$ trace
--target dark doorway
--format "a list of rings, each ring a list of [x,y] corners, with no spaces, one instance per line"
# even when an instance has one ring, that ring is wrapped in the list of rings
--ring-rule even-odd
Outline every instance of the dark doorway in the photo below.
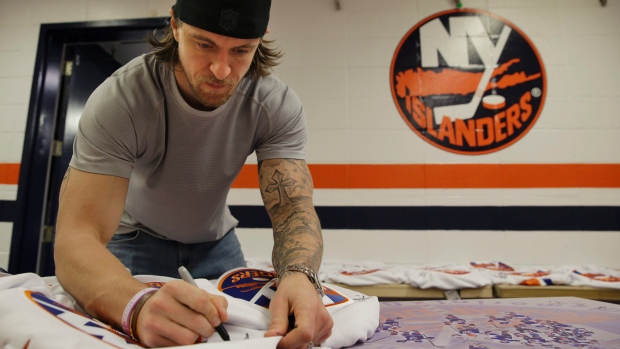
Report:
[[[40,255],[38,272],[42,275],[54,275],[53,245],[58,207],[58,197],[64,174],[67,169],[73,153],[72,145],[77,132],[78,124],[85,104],[92,93],[102,82],[119,68],[130,60],[150,50],[149,46],[143,42],[106,42],[86,44],[72,44],[65,47],[63,64],[64,68],[59,97],[59,108],[56,119],[55,135],[53,143],[53,154],[51,161],[49,183],[44,221],[43,238]]]
[[[57,24],[41,26],[22,160],[16,206],[16,218],[14,225],[9,264],[9,273],[35,272],[43,276],[54,275],[53,250],[54,230],[58,208],[57,200],[61,182],[72,155],[72,145],[84,104],[94,89],[118,68],[133,58],[151,50],[144,40],[149,32],[166,27],[167,23],[165,18]]]

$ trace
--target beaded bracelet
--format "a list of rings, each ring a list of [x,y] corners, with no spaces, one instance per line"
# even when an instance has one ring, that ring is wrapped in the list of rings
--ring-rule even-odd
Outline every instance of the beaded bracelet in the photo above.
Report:
[[[122,318],[122,327],[124,332],[128,335],[132,336],[131,325],[130,321],[133,314],[135,308],[137,304],[145,295],[150,294],[158,290],[157,288],[145,288],[138,292],[128,303],[124,310]]]

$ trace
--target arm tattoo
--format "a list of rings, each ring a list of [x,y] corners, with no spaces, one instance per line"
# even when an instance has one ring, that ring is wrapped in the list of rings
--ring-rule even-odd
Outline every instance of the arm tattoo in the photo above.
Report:
[[[269,180],[268,178],[268,185],[265,191],[269,193],[278,192],[279,199],[276,201],[280,207],[281,206],[288,205],[293,203],[289,197],[286,191],[286,187],[292,187],[296,182],[295,180],[290,178],[290,176],[284,177],[286,176],[278,171],[280,170],[275,170],[275,172]]]
[[[321,262],[323,246],[320,224],[314,208],[312,197],[313,187],[312,178],[304,160],[280,159],[274,159],[258,162],[261,195],[273,225],[274,245],[272,256],[273,265],[277,272],[291,264],[302,264],[317,272]]]

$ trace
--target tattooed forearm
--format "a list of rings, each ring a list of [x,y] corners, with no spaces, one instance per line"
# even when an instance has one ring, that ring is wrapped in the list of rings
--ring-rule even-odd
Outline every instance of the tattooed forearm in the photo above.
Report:
[[[288,265],[299,263],[317,271],[321,262],[323,247],[320,224],[313,205],[312,198],[313,186],[311,176],[305,162],[301,160],[279,160],[267,160],[259,163],[259,173],[261,194],[273,225],[274,245],[272,256],[275,270],[279,271]]]
[[[323,243],[320,229],[320,225],[314,209],[310,206],[293,205],[292,209],[282,213],[278,218],[272,220],[274,227],[274,246],[272,254],[272,260],[276,271],[280,271],[286,266],[292,264],[302,264],[318,272],[321,261],[323,248]]]

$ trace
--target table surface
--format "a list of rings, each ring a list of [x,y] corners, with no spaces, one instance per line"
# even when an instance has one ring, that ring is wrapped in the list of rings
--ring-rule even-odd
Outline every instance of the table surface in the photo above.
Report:
[[[421,301],[381,302],[380,325],[371,338],[365,342],[356,344],[351,348],[378,349],[423,348],[477,349],[516,348],[539,348],[564,349],[585,348],[589,349],[620,348],[620,305],[574,297],[546,297],[536,298],[485,299]]]

